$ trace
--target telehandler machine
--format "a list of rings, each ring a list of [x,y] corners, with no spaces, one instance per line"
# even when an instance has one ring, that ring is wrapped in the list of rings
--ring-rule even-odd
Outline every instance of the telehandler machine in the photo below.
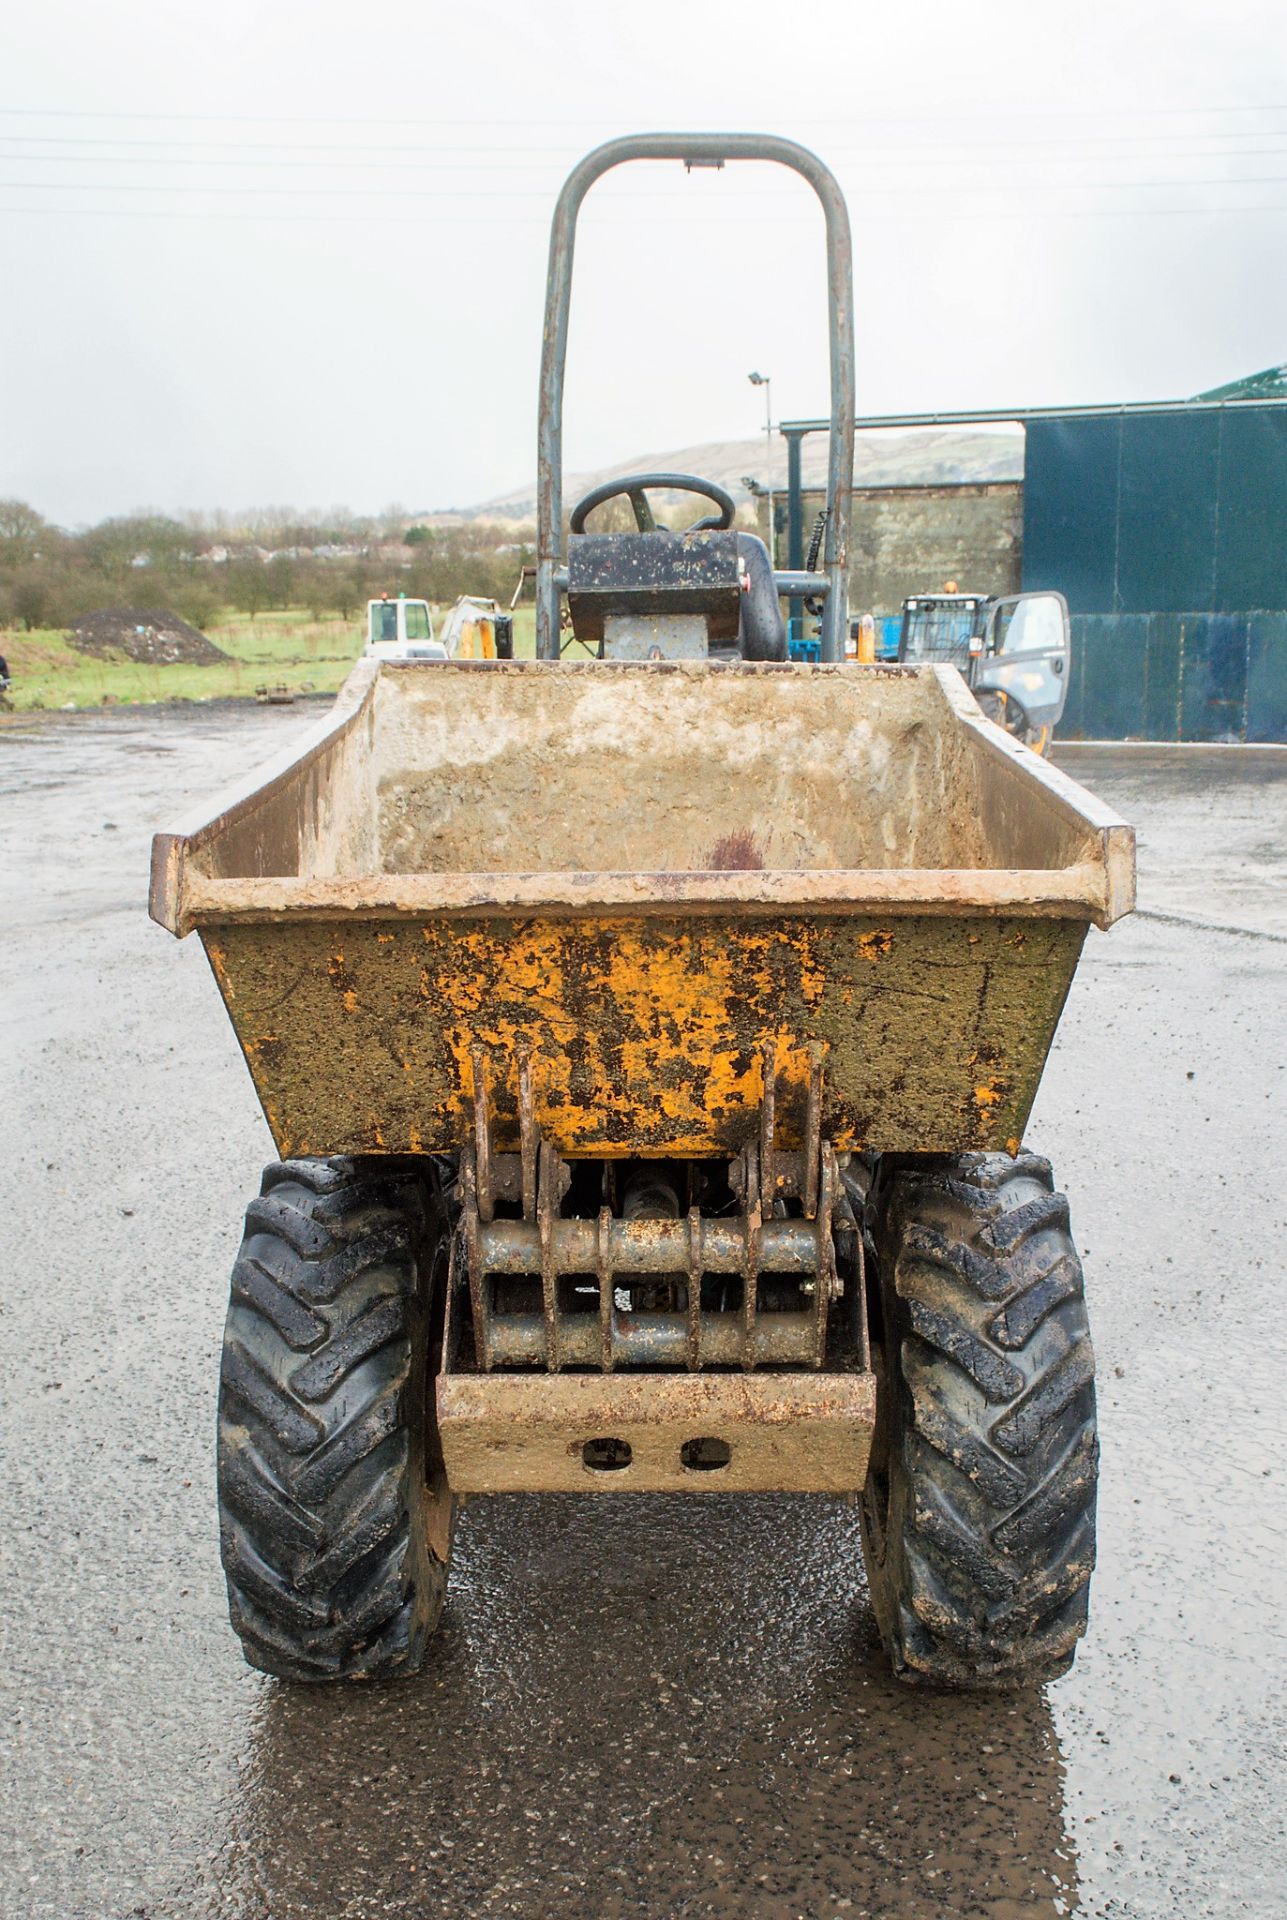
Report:
[[[1092,1348],[1067,1202],[1023,1132],[1088,926],[1107,927],[1133,905],[1134,837],[1124,822],[982,714],[955,667],[846,665],[846,560],[854,439],[852,266],[846,206],[833,176],[808,150],[774,137],[659,134],[610,141],[572,171],[554,211],[540,392],[537,659],[363,659],[304,743],[154,843],[151,913],[177,936],[198,931],[281,1157],[265,1171],[232,1275],[218,1414],[218,1499],[232,1619],[251,1664],[296,1681],[404,1675],[419,1667],[441,1612],[458,1501],[499,1492],[688,1493],[785,1491],[858,1500],[871,1606],[895,1670],[910,1682],[1008,1688],[1065,1671],[1088,1617],[1097,1461]],[[563,531],[561,422],[574,230],[582,196],[612,166],[638,161],[779,161],[813,184],[826,213],[832,431],[823,570],[778,575],[719,487],[694,476],[640,475],[623,482],[639,530],[595,534],[582,500]],[[788,661],[779,595],[822,597],[821,662]],[[647,491],[684,485],[708,507],[683,534],[655,528]],[[595,657],[563,660],[563,606]]]
[[[1062,715],[1068,691],[1071,653],[1069,613],[1064,595],[1052,590],[1034,590],[1000,597],[955,592],[911,597],[904,601],[897,656],[900,662],[940,661],[958,666],[983,713],[1040,754],[1047,754],[1054,729]]]

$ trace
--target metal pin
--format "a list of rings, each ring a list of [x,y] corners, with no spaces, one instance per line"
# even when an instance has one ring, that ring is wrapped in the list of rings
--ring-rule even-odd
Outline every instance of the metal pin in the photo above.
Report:
[[[519,1073],[519,1113],[523,1219],[528,1220],[535,1218],[537,1169],[537,1137],[534,1120],[530,1056],[525,1052],[520,1060]]]
[[[702,1331],[701,1308],[702,1257],[703,1229],[700,1208],[692,1206],[688,1214],[689,1240],[688,1275],[688,1366],[692,1371],[700,1368]]]
[[[763,1094],[761,1109],[760,1166],[760,1211],[764,1217],[771,1217],[776,1194],[774,1149],[776,1077],[775,1044],[771,1040],[764,1045]]]
[[[483,1221],[491,1222],[494,1212],[490,1160],[490,1145],[484,1057],[480,1049],[474,1049],[472,1053],[476,1192],[478,1212]]]
[[[610,1262],[609,1240],[612,1217],[610,1208],[605,1205],[598,1215],[597,1256],[596,1264],[599,1289],[599,1318],[601,1363],[604,1371],[611,1372],[614,1366],[613,1338],[614,1330],[613,1274]]]
[[[818,1206],[819,1165],[821,1154],[821,1114],[823,1075],[822,1050],[815,1041],[810,1048],[810,1057],[804,1145],[804,1210],[807,1218],[814,1219]]]
[[[744,1368],[754,1370],[757,1357],[758,1330],[757,1325],[759,1242],[762,1220],[759,1202],[753,1201],[746,1214],[746,1249],[743,1278],[744,1290],[742,1308],[742,1356]]]

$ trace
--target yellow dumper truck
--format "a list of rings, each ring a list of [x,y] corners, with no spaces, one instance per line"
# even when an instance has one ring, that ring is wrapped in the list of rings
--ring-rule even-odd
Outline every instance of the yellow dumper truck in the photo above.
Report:
[[[175,934],[201,938],[279,1153],[248,1209],[224,1341],[217,1445],[222,1540],[233,1622],[253,1665],[302,1681],[407,1674],[422,1661],[442,1604],[458,1500],[498,1492],[793,1492],[859,1499],[871,1603],[895,1669],[908,1680],[973,1688],[1017,1685],[1064,1671],[1086,1622],[1097,1462],[1092,1349],[1066,1201],[1023,1132],[1088,926],[1106,927],[1133,905],[1133,833],[1115,815],[983,716],[954,667],[846,665],[846,558],[853,449],[852,285],[848,220],[836,181],[811,153],[776,137],[662,135],[612,141],[573,171],[555,210],[541,386],[537,659],[363,659],[304,744],[154,843],[151,912]],[[562,519],[561,410],[573,241],[580,198],[605,170],[629,159],[718,166],[735,159],[778,160],[814,184],[826,213],[833,391],[824,569],[779,575],[720,488],[695,476],[631,476],[636,532],[588,530],[602,488]],[[780,594],[823,598],[822,662],[788,661]],[[682,534],[655,525],[648,489],[682,486],[713,508]]]

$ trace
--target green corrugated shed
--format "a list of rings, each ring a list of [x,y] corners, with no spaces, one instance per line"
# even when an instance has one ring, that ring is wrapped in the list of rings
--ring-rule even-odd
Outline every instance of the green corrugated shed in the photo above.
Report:
[[[1197,399],[1208,401],[1254,399],[1274,399],[1287,398],[1287,364],[1269,368],[1196,396]]]
[[[1066,595],[1073,618],[1073,671],[1062,736],[1263,742],[1287,740],[1287,404],[1286,366],[1267,370],[1191,403],[1089,416],[1046,417],[1028,421],[1024,489],[1023,582],[1026,589],[1057,588]]]

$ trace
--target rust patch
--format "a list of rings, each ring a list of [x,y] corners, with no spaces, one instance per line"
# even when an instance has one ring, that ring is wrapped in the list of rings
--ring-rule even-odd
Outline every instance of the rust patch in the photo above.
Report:
[[[245,1053],[267,1069],[271,1069],[276,1066],[282,1052],[283,1044],[280,1036],[274,1031],[262,1035],[245,1039],[243,1043]]]
[[[762,870],[764,866],[763,856],[752,833],[746,828],[726,835],[717,841],[711,850],[708,861],[709,869],[719,871],[745,871]]]

